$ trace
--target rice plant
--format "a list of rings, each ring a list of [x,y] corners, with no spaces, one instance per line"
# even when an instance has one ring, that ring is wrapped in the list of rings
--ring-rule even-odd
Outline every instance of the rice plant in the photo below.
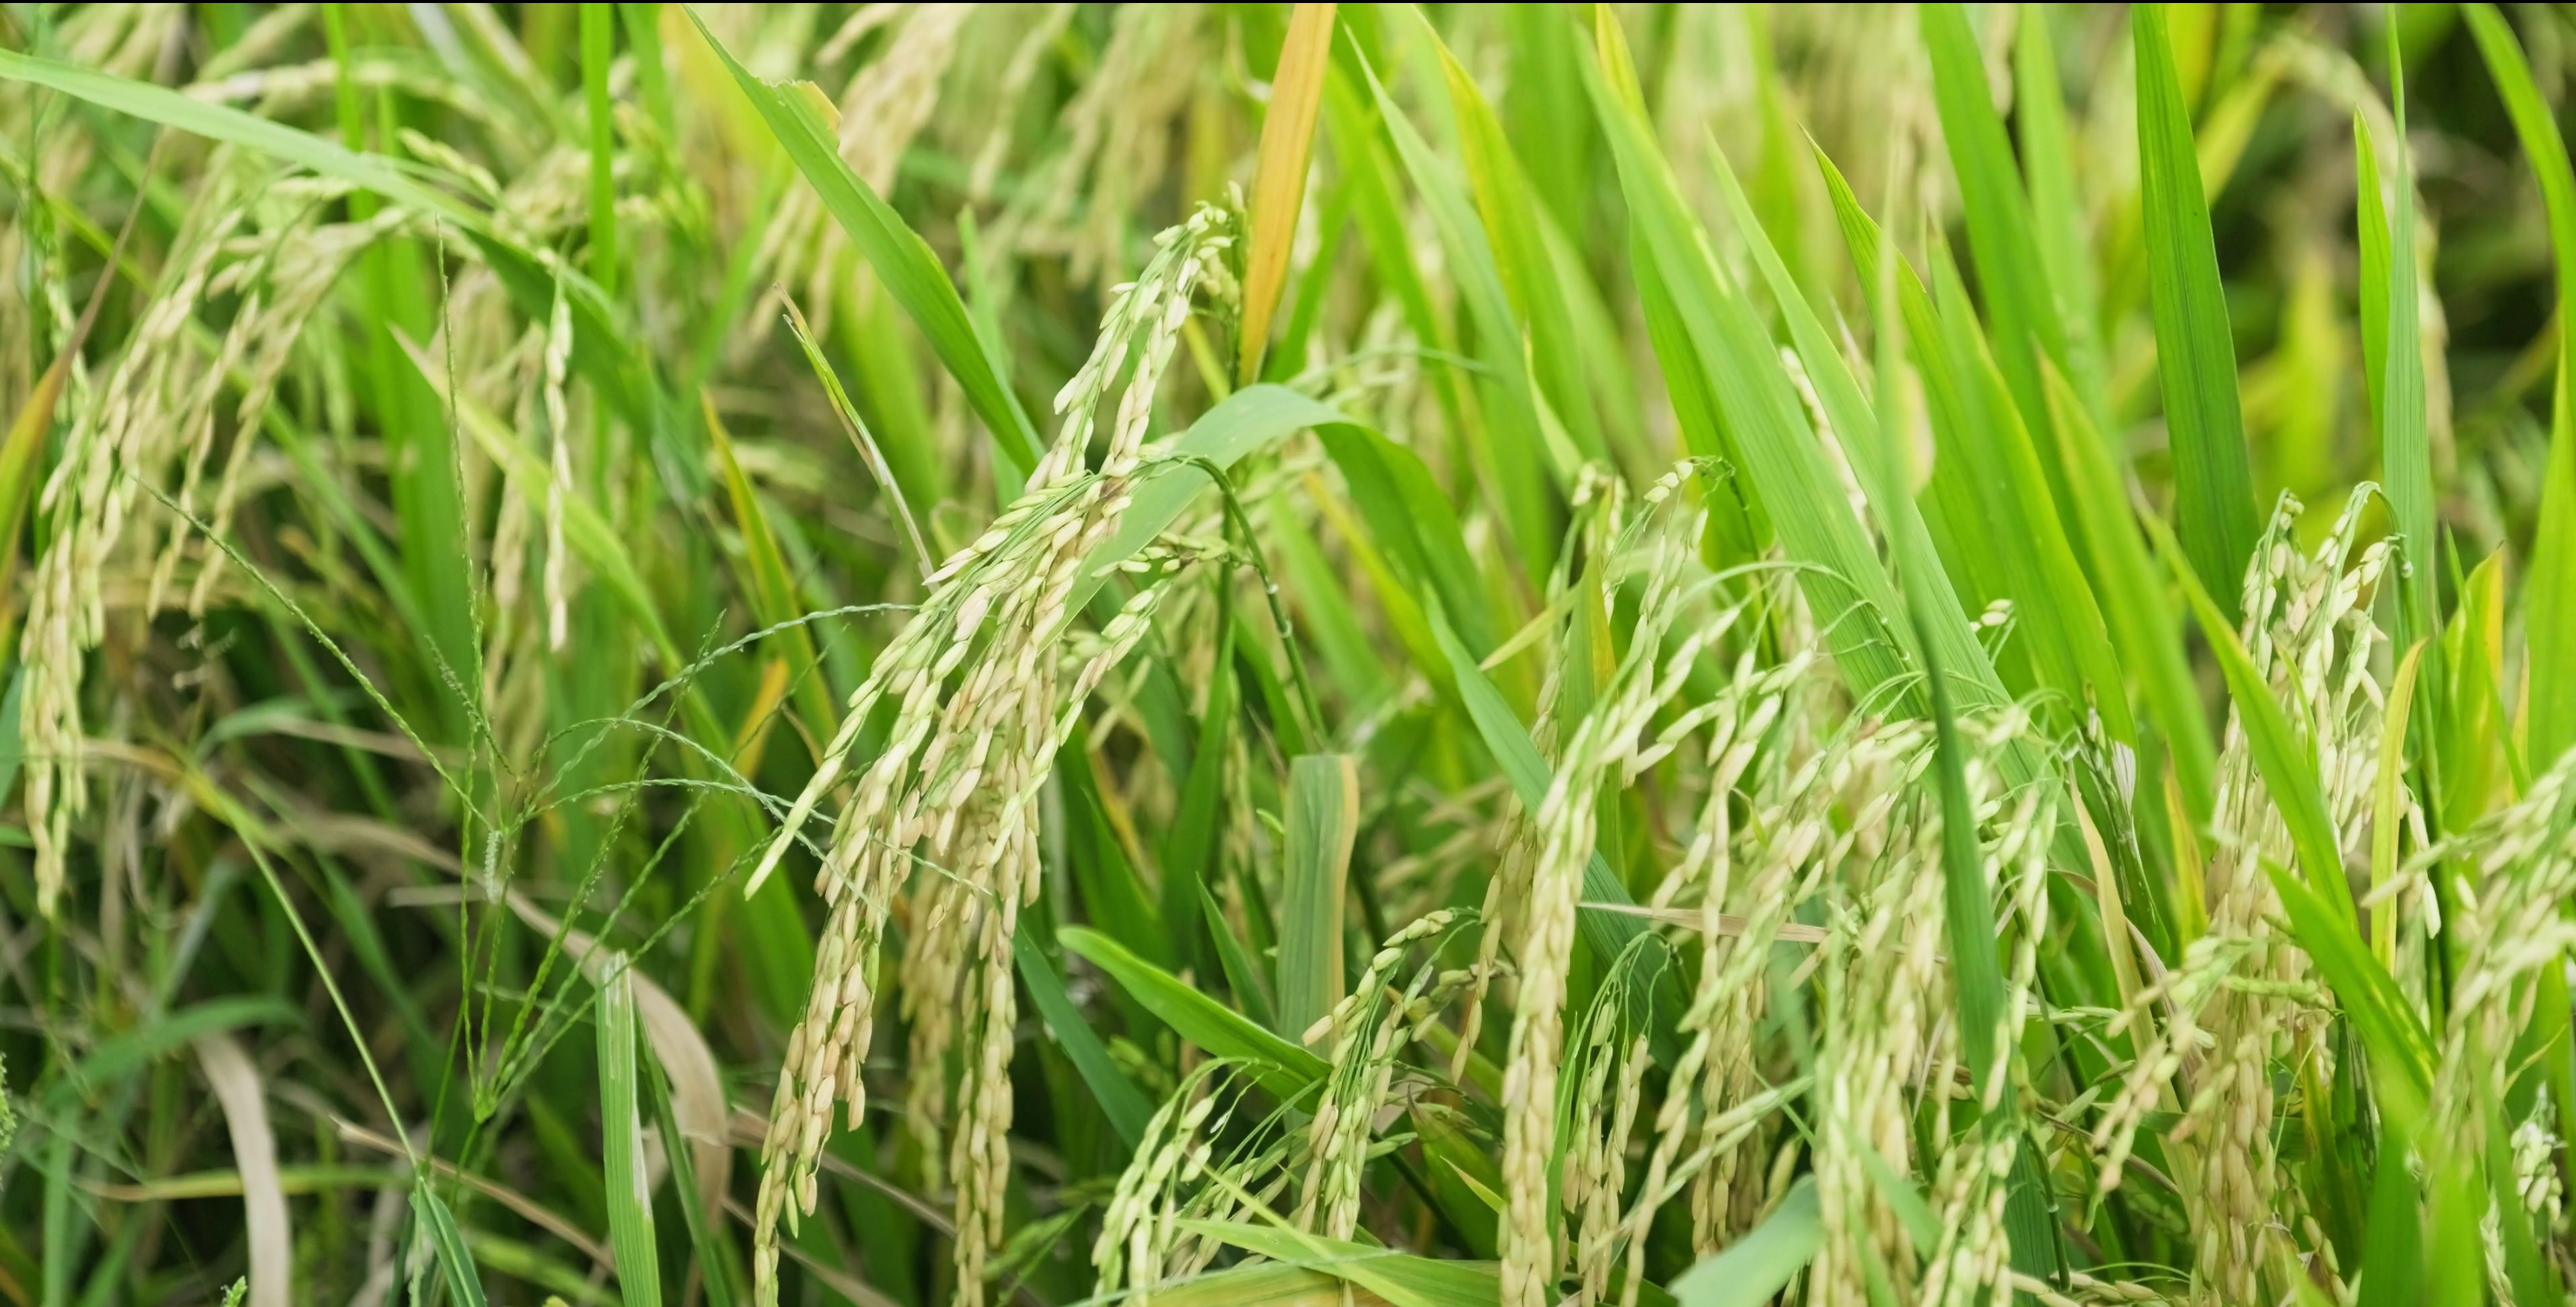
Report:
[[[2576,1288],[2568,1123],[2576,1120],[2576,349],[2576,177],[2561,133],[2576,26],[2557,6],[322,5],[0,6],[0,524],[0,1297],[19,1307],[204,1302],[926,1307],[1752,1307],[1756,1304],[2541,1304]]]

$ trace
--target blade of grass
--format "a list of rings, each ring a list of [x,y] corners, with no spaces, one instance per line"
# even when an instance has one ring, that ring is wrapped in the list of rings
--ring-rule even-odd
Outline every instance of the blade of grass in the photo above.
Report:
[[[785,305],[790,328],[842,425],[843,430],[888,501],[892,515],[901,523],[914,553],[919,575],[926,577],[938,565],[900,481],[808,327],[800,310],[791,298]]]
[[[1181,780],[1178,801],[1156,853],[1161,882],[1159,903],[1168,954],[1177,967],[1206,978],[1212,974],[1205,932],[1223,929],[1221,923],[1203,920],[1205,889],[1218,871],[1225,772],[1239,704],[1239,686],[1235,668],[1231,586],[1219,586],[1215,608],[1219,634],[1190,767]]]
[[[2404,744],[2424,642],[2419,640],[2400,660],[2385,701],[2374,796],[2371,866],[2371,892],[2380,893],[2396,875],[2399,837],[2399,805],[2404,765]],[[2372,952],[2382,968],[2393,972],[2396,964],[2397,908],[2395,902],[2382,902],[2372,910]]]
[[[2571,304],[2576,304],[2576,174],[2551,107],[2542,99],[2518,43],[2492,5],[2474,4],[2462,8],[2541,190],[2548,219],[2558,295],[2558,367],[2551,408],[2550,441],[2529,573],[2521,598],[2527,646],[2524,748],[2531,770],[2546,771],[2576,742],[2576,397],[2576,331],[2567,330]]]
[[[1283,1225],[1258,1225],[1245,1222],[1185,1219],[1179,1223],[1186,1229],[1280,1262],[1325,1272],[1396,1307],[1490,1307],[1499,1297],[1499,1272],[1493,1263],[1455,1261],[1400,1252],[1379,1246],[1323,1237]]]
[[[411,1195],[415,1221],[413,1238],[431,1249],[431,1259],[447,1289],[459,1307],[488,1307],[471,1252],[450,1208],[434,1191],[426,1173],[416,1173]]]
[[[641,1119],[638,1106],[634,981],[625,954],[612,952],[605,962],[595,1013],[603,1137],[602,1154],[610,1244],[616,1265],[621,1295],[627,1307],[659,1307],[661,1300],[659,1265]]]
[[[1995,341],[1995,352],[2026,427],[2037,431],[2048,421],[2039,368],[2043,360],[2068,369],[2070,357],[2057,299],[2047,282],[2049,267],[2035,234],[2030,197],[2023,190],[2006,130],[1986,81],[1984,59],[1962,6],[1948,3],[1923,6],[1917,13],[1934,74],[1935,99],[1950,162],[1957,176],[1970,246]],[[2051,457],[2046,466],[2051,493],[2062,506],[2068,493]],[[2053,452],[2054,441],[2042,440],[2042,447]]]
[[[1546,241],[1543,217],[1532,187],[1502,123],[1471,77],[1425,22],[1422,35],[1436,51],[1459,129],[1464,167],[1503,288],[1527,335],[1530,373],[1548,407],[1563,422],[1576,450],[1586,459],[1601,460],[1608,455],[1584,365],[1585,350],[1579,343],[1571,304]]]
[[[2177,525],[2183,544],[2204,588],[2222,600],[2220,610],[2232,624],[2259,524],[2239,402],[2233,342],[2186,104],[2176,76],[2161,5],[2139,4],[2131,9],[2136,68],[2142,211],[2158,366],[2173,457]]]
[[[1965,757],[1947,678],[1937,654],[1926,648],[1925,668],[1936,738],[1935,776],[1942,821],[1943,914],[1962,1051],[1981,1101],[1994,1105],[1980,1120],[1990,1139],[2015,1149],[2005,1203],[2005,1225],[2013,1268],[2023,1274],[2047,1279],[2058,1272],[2055,1222],[2050,1216],[2044,1183],[2028,1140],[2019,1139],[2019,1108],[2006,1048],[1998,1045],[2006,1029],[2005,994],[1998,937],[1972,799],[1966,784]],[[1911,615],[1919,628],[1926,619],[1918,609]]]
[[[1596,9],[1599,60],[1582,64],[1596,114],[1611,142],[1624,192],[1644,240],[1633,243],[1632,255],[1661,281],[1763,504],[1790,557],[1803,565],[1800,581],[1855,696],[1873,701],[1907,671],[1902,646],[1885,623],[1899,608],[1897,596],[1840,488],[1761,323],[1723,279],[1639,108],[1613,89],[1628,61],[1614,17]],[[1915,693],[1900,688],[1898,698],[1909,710],[1919,707]]]
[[[2435,588],[2438,555],[2419,312],[2414,181],[2406,133],[2407,107],[2397,26],[2387,24],[2396,132],[2387,258],[2386,333],[2381,375],[2378,379],[2381,473],[2392,520],[2402,544],[2401,601],[2396,635],[2401,644],[2438,633],[2440,625]],[[2431,722],[2438,724],[2448,716],[2450,706],[2439,701],[2448,684],[2438,641],[2428,647]],[[2364,202],[2381,203],[2379,191],[2366,194]]]
[[[1223,469],[1301,429],[1325,427],[1350,421],[1337,410],[1281,385],[1256,384],[1236,391],[1163,446],[1168,455],[1206,460]],[[1105,581],[1104,571],[1136,553],[1168,528],[1211,483],[1203,470],[1177,461],[1139,482],[1117,532],[1086,559],[1082,578],[1069,594],[1069,607],[1082,610]]]
[[[1293,1098],[1330,1071],[1323,1059],[1255,1023],[1163,969],[1139,957],[1106,936],[1081,926],[1066,926],[1058,932],[1062,945],[1105,971],[1146,1008],[1184,1038],[1213,1056],[1246,1059],[1260,1083],[1284,1099]]]
[[[1824,1227],[1812,1177],[1801,1175],[1771,1213],[1759,1225],[1719,1253],[1698,1262],[1674,1281],[1670,1289],[1682,1307],[1760,1307],[1812,1261],[1823,1245]]]
[[[2390,233],[2376,138],[2363,111],[2355,109],[2352,120],[2356,170],[2356,245],[2358,262],[2357,297],[2367,403],[2374,433],[2380,431],[2388,328]]]
[[[2081,402],[2053,371],[2049,379],[2063,458],[2074,494],[2076,522],[2093,560],[2093,574],[2105,600],[2102,607],[2129,673],[2136,679],[2165,742],[2188,817],[2196,829],[2208,826],[2214,801],[2216,751],[2185,653],[2180,622],[2160,581],[2108,444],[2094,434]]]
[[[1014,482],[1025,475],[1044,451],[1038,431],[994,364],[955,287],[929,247],[841,157],[832,104],[809,82],[771,83],[743,67],[690,8],[689,17],[796,166],[873,269],[883,287],[909,315],[992,436],[998,456],[1012,468]]]
[[[1935,250],[1936,293],[1968,420],[1943,449],[1976,480],[1978,512],[1973,516],[2003,567],[2019,633],[2041,686],[2053,692],[2059,705],[2054,718],[2062,730],[2084,725],[2088,712],[2098,713],[2106,735],[2116,742],[2135,743],[2120,671],[2091,587],[2076,558],[2056,506],[2072,500],[2052,497],[2032,437],[1977,326],[1955,268]]]
[[[1209,886],[1203,883],[1198,887],[1202,915],[1213,942],[1224,980],[1237,1007],[1255,1023],[1295,1038],[1296,1032],[1287,1030],[1278,1020],[1271,994],[1271,982],[1253,960],[1254,944],[1247,944]],[[1248,904],[1246,918],[1252,915]]]
[[[1047,1029],[1064,1051],[1112,1125],[1131,1150],[1141,1142],[1153,1112],[1152,1105],[1119,1068],[1100,1039],[1074,1005],[1056,968],[1029,931],[1016,931],[1013,946],[1016,965]]]
[[[737,530],[741,533],[749,572],[747,589],[757,618],[763,627],[784,627],[778,633],[792,671],[797,708],[813,741],[830,740],[837,730],[838,717],[809,632],[802,624],[788,625],[801,611],[793,582],[771,526],[752,485],[739,464],[732,441],[710,398],[702,392],[703,418],[725,483]]]
[[[589,272],[604,294],[615,297],[619,282],[620,258],[614,166],[617,155],[617,141],[608,81],[614,49],[615,11],[609,4],[585,5],[580,10],[581,69],[590,149],[590,193]]]
[[[2109,419],[2108,385],[2098,323],[2100,292],[2086,232],[2086,207],[2075,180],[2076,147],[2070,137],[2048,10],[2032,6],[2018,16],[2014,54],[2015,110],[2024,179],[2034,220],[2033,243],[2061,320],[2066,356],[2060,368],[2082,400],[2096,440],[2107,440],[2116,428]],[[2068,490],[2080,499],[2072,468],[2067,468]]]
[[[1344,995],[1344,919],[1352,852],[1360,817],[1357,760],[1348,754],[1302,756],[1292,761],[1286,803],[1277,975],[1278,1019],[1273,1029],[1302,1043],[1304,1034],[1330,1013]]]
[[[2392,1127],[2404,1138],[2414,1138],[2424,1125],[2432,1091],[2435,1055],[2431,1041],[2392,976],[2371,957],[2334,905],[2309,885],[2267,861],[2266,870],[2281,901],[2292,935],[2325,977],[2372,1060],[2374,1096]],[[2383,1152],[2383,1166],[2399,1159]]]
[[[1286,282],[1287,268],[1305,192],[1313,138],[1331,53],[1336,5],[1328,3],[1298,3],[1292,10],[1265,112],[1252,189],[1236,384],[1248,385],[1258,378],[1273,315]]]
[[[1828,425],[1851,462],[1894,557],[1930,559],[1935,556],[1921,513],[1906,488],[1902,449],[1860,386],[1826,326],[1775,249],[1728,161],[1712,136],[1707,147],[1713,170],[1740,233],[1784,318]],[[1919,570],[1929,638],[1940,643],[1943,664],[1958,669],[1975,707],[1998,706],[2009,700],[1989,658],[1970,631],[1969,618],[1945,570],[1931,566]],[[1875,267],[1875,260],[1854,260],[1863,267]],[[1875,286],[1875,278],[1865,273],[1864,285]]]
[[[1543,579],[1552,563],[1556,524],[1548,502],[1546,476],[1552,471],[1569,486],[1572,469],[1543,464],[1545,446],[1523,333],[1514,315],[1485,232],[1463,186],[1370,70],[1366,78],[1378,110],[1378,121],[1434,221],[1463,310],[1472,325],[1482,421],[1467,423],[1464,440],[1518,553],[1525,575],[1534,583]]]
[[[734,1307],[743,1297],[740,1268],[722,1227],[721,1185],[712,1190],[717,1202],[703,1200],[710,1191],[707,1180],[700,1179],[692,1155],[706,1150],[724,1156],[720,1135],[716,1150],[707,1150],[701,1146],[666,1149],[675,1192],[683,1197],[679,1204],[691,1247],[698,1260],[698,1281],[704,1288],[710,1307]],[[653,1118],[665,1141],[687,1138],[675,1109],[673,1091],[658,1066],[646,1062],[639,1073],[651,1100]]]
[[[1450,626],[1436,597],[1426,597],[1425,611],[1434,636],[1449,663],[1457,693],[1477,731],[1527,812],[1538,813],[1554,780],[1551,770],[1514,710],[1485,676]],[[1596,848],[1586,865],[1581,890],[1581,903],[1616,905],[1607,910],[1590,907],[1577,915],[1578,935],[1597,959],[1617,959],[1644,927],[1643,921],[1616,908],[1635,904],[1629,889]],[[1659,966],[1650,1025],[1653,1057],[1667,1066],[1679,1047],[1673,1030],[1684,999],[1675,970]]]

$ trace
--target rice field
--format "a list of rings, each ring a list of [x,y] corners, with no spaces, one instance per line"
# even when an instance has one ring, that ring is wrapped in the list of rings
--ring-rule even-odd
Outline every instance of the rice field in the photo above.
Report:
[[[0,20],[0,1299],[15,1306],[1708,1307],[1934,1304],[2539,1307],[2576,1291],[2568,1135],[2576,1118],[2576,333],[2576,178],[2564,140],[2576,17],[2545,5],[5,4]]]

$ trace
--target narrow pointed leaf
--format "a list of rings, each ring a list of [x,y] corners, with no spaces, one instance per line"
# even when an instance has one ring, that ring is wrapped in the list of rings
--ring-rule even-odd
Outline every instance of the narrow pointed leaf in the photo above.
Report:
[[[2159,372],[2174,467],[2177,531],[2203,587],[2220,601],[2220,611],[2234,621],[2245,567],[2259,528],[2239,398],[2234,349],[2186,103],[2175,71],[2161,5],[2139,4],[2131,11],[2137,82],[2142,214]]]

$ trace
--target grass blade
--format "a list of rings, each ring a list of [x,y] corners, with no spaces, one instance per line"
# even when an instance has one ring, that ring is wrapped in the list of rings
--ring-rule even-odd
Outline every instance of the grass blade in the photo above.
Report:
[[[1167,443],[1169,454],[1205,460],[1223,468],[1302,429],[1349,422],[1339,411],[1283,386],[1263,384],[1239,389]],[[1105,581],[1104,570],[1136,553],[1168,528],[1210,484],[1205,472],[1188,463],[1175,463],[1140,481],[1117,532],[1088,558],[1068,601],[1070,609],[1082,610]]]
[[[1456,690],[1481,738],[1511,784],[1525,811],[1538,812],[1554,779],[1550,768],[1518,716],[1485,676],[1450,627],[1436,599],[1425,604],[1433,634],[1448,661]],[[1641,919],[1619,911],[1585,910],[1578,912],[1577,927],[1580,937],[1600,959],[1616,958],[1645,927]],[[1680,1014],[1679,980],[1671,968],[1660,969],[1652,1031],[1656,1059],[1666,1061],[1674,1049],[1672,1024]],[[1634,904],[1629,889],[1596,848],[1586,865],[1579,903]]]
[[[1344,995],[1344,911],[1351,858],[1360,816],[1357,760],[1349,755],[1307,755],[1292,760],[1286,803],[1277,978],[1278,1032],[1296,1041],[1331,1012]]]
[[[747,557],[749,592],[755,615],[765,628],[790,623],[802,610],[782,552],[755,490],[741,468],[732,442],[710,398],[702,395],[703,416]],[[796,681],[794,692],[798,709],[814,741],[831,740],[839,722],[810,634],[803,625],[788,625],[778,633]]]
[[[637,1090],[635,987],[627,956],[612,952],[605,961],[595,1013],[603,1135],[602,1154],[610,1244],[616,1264],[621,1294],[627,1307],[659,1307],[661,1300],[659,1263]]]
[[[2142,215],[2160,379],[2174,464],[2176,515],[2181,541],[2205,589],[2222,600],[2220,611],[2234,621],[2246,564],[2259,529],[2239,399],[2234,349],[2187,107],[2176,74],[2161,5],[2139,4],[2131,10],[2136,66]]]
[[[2006,1000],[1996,926],[1972,798],[1966,784],[1965,759],[1947,677],[1937,655],[1927,650],[1925,668],[1937,744],[1934,764],[1942,824],[1943,915],[1962,1051],[1978,1094],[1995,1107],[1980,1120],[1990,1139],[2011,1140],[2016,1152],[2007,1187],[2005,1221],[2012,1266],[2025,1275],[2045,1277],[2057,1271],[2055,1223],[2048,1212],[2045,1185],[2028,1142],[2020,1139],[2017,1094],[2000,1040],[2007,1028]],[[1918,627],[1927,619],[1915,612]]]
[[[1601,460],[1608,454],[1584,368],[1584,346],[1578,341],[1571,302],[1545,238],[1545,219],[1504,126],[1471,77],[1426,25],[1425,36],[1437,53],[1457,122],[1465,170],[1503,288],[1526,331],[1530,372],[1549,409],[1564,423],[1574,448],[1586,459]]]
[[[1333,3],[1300,3],[1294,7],[1271,87],[1256,164],[1247,237],[1248,243],[1237,374],[1238,387],[1258,379],[1271,321],[1286,282],[1288,263],[1306,188],[1312,144],[1330,56],[1336,7]]]
[[[1920,511],[1906,487],[1902,448],[1890,438],[1885,418],[1873,408],[1825,325],[1772,244],[1731,166],[1712,138],[1708,146],[1713,169],[1742,237],[1782,314],[1825,418],[1854,467],[1893,556],[1929,560],[1936,557]],[[1969,619],[1946,570],[1925,566],[1914,579],[1928,588],[1919,600],[1927,607],[1928,638],[1940,642],[1942,663],[1958,670],[1980,706],[2001,705],[2008,697],[1986,652],[1970,633]],[[1874,240],[1871,258],[1854,258],[1865,269],[1876,265]],[[1877,278],[1865,272],[1863,283],[1874,287]]]
[[[1465,189],[1371,71],[1367,76],[1382,127],[1432,217],[1457,286],[1460,303],[1473,327],[1483,422],[1468,421],[1464,438],[1532,582],[1544,578],[1552,562],[1555,519],[1548,502],[1546,476],[1552,470],[1569,485],[1572,469],[1542,463],[1545,443],[1522,330],[1515,317],[1491,248]]]
[[[581,69],[590,148],[590,197],[589,273],[605,295],[616,296],[619,277],[619,242],[614,171],[617,143],[608,82],[613,52],[616,15],[610,5],[585,5],[580,12]]]
[[[2381,477],[2406,564],[2402,577],[2397,638],[2404,643],[2435,634],[2440,626],[2434,576],[2439,566],[2418,297],[2414,179],[2406,133],[2406,99],[2397,23],[2388,25],[2393,110],[2396,118],[2395,171],[2390,181],[2386,290],[2386,327],[2381,374],[2378,379]],[[2427,648],[2436,700],[2426,703],[2437,723],[2447,715],[2447,706],[2437,701],[2446,685],[2438,642]],[[2364,202],[2383,203],[2380,191],[2371,190]]]
[[[1902,648],[1881,616],[1899,611],[1897,596],[1842,492],[1761,324],[1724,282],[1639,109],[1611,88],[1627,58],[1613,17],[1596,10],[1600,62],[1583,65],[1595,112],[1610,140],[1633,216],[1645,238],[1632,247],[1641,274],[1661,281],[1775,530],[1793,560],[1810,566],[1799,577],[1855,696],[1868,701],[1906,672]]]
[[[426,1173],[415,1177],[411,1197],[414,1215],[414,1239],[430,1248],[432,1264],[458,1307],[488,1307],[471,1253],[450,1209],[435,1192]]]
[[[1992,321],[1998,359],[2026,426],[2036,430],[2048,421],[2040,370],[2043,361],[2070,368],[2066,334],[2059,317],[2059,301],[2046,282],[2050,266],[2035,235],[2030,197],[2023,191],[2006,130],[1987,83],[1983,57],[1962,5],[1944,3],[1922,6],[1918,15],[1931,61],[1938,112],[1951,163],[1957,175],[1965,221],[1987,312]],[[2052,492],[2063,504],[2066,492],[2051,462],[2049,473]]]
[[[2088,549],[2104,602],[2102,607],[2128,672],[2136,679],[2164,739],[2186,811],[2194,827],[2207,827],[2214,802],[2216,752],[2184,649],[2180,623],[2159,580],[2114,459],[2062,377],[2049,377],[2062,456],[2073,492],[2076,523]]]
[[[2110,432],[2108,389],[2097,318],[2101,296],[2085,228],[2086,207],[2076,184],[2076,147],[2070,137],[2048,10],[2032,7],[2019,14],[2014,52],[2016,135],[2023,154],[2023,174],[2034,219],[2033,243],[2060,316],[2066,354],[2060,369],[2083,401],[2096,440],[2108,440]],[[2080,497],[2071,467],[2067,469],[2069,492]]]
[[[1066,990],[1063,980],[1030,931],[1014,931],[1013,949],[1016,966],[1050,1034],[1056,1039],[1113,1126],[1131,1149],[1141,1141],[1154,1108],[1116,1065],[1102,1041],[1084,1020]]]
[[[1180,1035],[1213,1056],[1246,1059],[1258,1080],[1284,1099],[1292,1098],[1327,1073],[1329,1065],[1321,1058],[1257,1024],[1101,934],[1083,927],[1067,926],[1059,932],[1059,941],[1068,949],[1096,965],[1120,983],[1131,996]]]
[[[811,83],[774,84],[743,67],[690,10],[691,19],[791,159],[877,274],[880,284],[909,315],[993,437],[997,454],[1022,477],[1044,451],[1038,431],[988,354],[955,287],[931,250],[841,157],[831,104]]]
[[[2576,304],[2576,174],[2551,107],[2542,99],[2518,43],[2491,4],[2472,4],[2462,8],[2540,187],[2547,214],[2558,288],[2559,358],[2551,409],[2551,435],[2530,567],[2522,598],[2527,654],[2527,696],[2523,724],[2526,756],[2534,771],[2546,770],[2576,742],[2576,398],[2576,333],[2566,330],[2570,304]]]
[[[1327,1238],[1284,1226],[1263,1226],[1243,1222],[1185,1219],[1179,1223],[1194,1232],[1278,1261],[1330,1274],[1396,1307],[1491,1307],[1499,1294],[1499,1273],[1493,1263],[1445,1260],[1402,1253],[1369,1244]]]
[[[1759,1307],[1813,1260],[1823,1243],[1824,1227],[1812,1177],[1801,1176],[1762,1223],[1718,1254],[1697,1263],[1673,1282],[1671,1291],[1682,1307]]]

